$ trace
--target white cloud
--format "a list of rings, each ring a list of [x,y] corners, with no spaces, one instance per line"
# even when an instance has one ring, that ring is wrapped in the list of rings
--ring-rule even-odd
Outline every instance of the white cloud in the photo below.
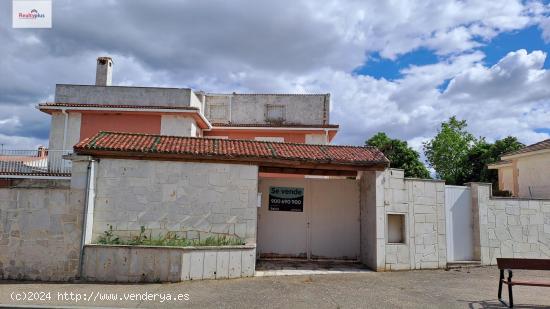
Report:
[[[40,144],[47,138],[48,116],[33,109],[32,105],[52,98],[55,83],[94,83],[95,57],[108,54],[115,59],[114,83],[125,85],[191,87],[210,91],[329,92],[333,95],[332,120],[341,124],[338,142],[360,144],[376,131],[386,131],[392,136],[408,139],[416,149],[425,138],[433,135],[441,122],[454,114],[468,120],[474,133],[493,139],[509,134],[518,135],[526,142],[533,142],[548,135],[532,131],[539,127],[548,127],[550,94],[548,90],[549,74],[542,66],[546,53],[518,51],[509,54],[493,67],[483,65],[484,54],[473,49],[481,44],[488,44],[497,34],[538,24],[546,40],[550,40],[549,6],[537,1],[501,0],[366,1],[362,0],[339,1],[285,0],[262,3],[243,1],[86,1],[55,1],[54,5],[54,29],[47,31],[25,31],[10,29],[8,1],[0,2],[0,27],[8,30],[0,32],[0,130],[1,138],[26,145]],[[403,77],[392,81],[349,73],[367,61],[369,53],[377,52],[383,57],[393,59],[419,48],[426,48],[441,56],[437,64],[409,67],[402,70]],[[437,88],[449,80],[449,85],[444,94]]]

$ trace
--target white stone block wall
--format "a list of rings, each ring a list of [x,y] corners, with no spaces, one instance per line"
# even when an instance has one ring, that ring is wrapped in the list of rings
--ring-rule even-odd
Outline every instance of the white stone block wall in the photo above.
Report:
[[[386,270],[425,269],[440,268],[446,267],[446,241],[444,195],[444,182],[435,180],[405,179],[403,170],[389,169],[385,171],[384,184],[384,204],[385,208],[383,226],[385,238],[385,261],[384,266]],[[388,214],[394,214],[405,215],[405,243],[387,243],[387,218]]]
[[[78,204],[81,200],[77,191],[71,192],[68,181],[35,180],[31,182],[25,182],[15,188],[0,188],[0,279],[17,279],[51,281],[64,281],[77,277],[78,273],[83,209],[83,204]]]
[[[98,164],[93,235],[94,240],[111,226],[116,229],[116,233],[124,237],[136,236],[142,225],[154,237],[167,232],[177,232],[181,236],[190,239],[203,239],[207,237],[220,234],[240,237],[247,242],[254,243],[256,239],[258,170],[257,166],[247,165],[162,161],[112,159],[102,158]]]
[[[478,217],[480,221],[474,220],[476,239],[474,252],[479,256],[483,265],[495,265],[497,257],[522,258],[550,258],[550,200],[534,200],[510,198],[492,198],[490,194],[491,184],[471,183],[471,187],[474,218]],[[475,222],[480,222],[477,226]]]

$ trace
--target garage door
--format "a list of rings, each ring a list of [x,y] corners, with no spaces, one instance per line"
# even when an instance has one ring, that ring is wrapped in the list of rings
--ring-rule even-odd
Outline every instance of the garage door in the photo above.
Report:
[[[262,194],[262,205],[258,212],[258,233],[257,246],[261,257],[286,257],[320,259],[345,259],[358,260],[360,245],[359,183],[355,180],[343,179],[297,179],[261,178],[259,184],[259,190]],[[270,207],[270,192],[277,192],[281,187],[292,193],[299,192],[303,188],[303,201],[302,210],[299,206],[299,201],[294,200],[296,205],[288,207]]]

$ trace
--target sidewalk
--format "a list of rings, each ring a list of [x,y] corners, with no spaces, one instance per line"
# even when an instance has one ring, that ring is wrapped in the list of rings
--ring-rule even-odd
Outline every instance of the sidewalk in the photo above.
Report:
[[[498,270],[494,267],[485,267],[455,270],[433,270],[378,273],[374,272],[360,272],[345,274],[258,277],[244,279],[195,281],[172,284],[93,284],[21,283],[0,280],[0,303],[13,306],[35,304],[39,305],[115,307],[122,308],[172,308],[176,307],[195,308],[394,308],[503,308],[496,298],[498,278]],[[514,287],[514,300],[517,308],[550,308],[550,294],[547,288],[525,287]],[[12,301],[9,295],[42,292],[51,294],[51,301]],[[536,280],[550,276],[547,272],[534,272],[516,271],[513,277]],[[82,297],[78,302],[69,300],[58,300],[59,294],[69,296],[71,292]],[[178,295],[187,295],[189,300],[175,300]],[[107,300],[107,296],[118,296],[117,300]]]

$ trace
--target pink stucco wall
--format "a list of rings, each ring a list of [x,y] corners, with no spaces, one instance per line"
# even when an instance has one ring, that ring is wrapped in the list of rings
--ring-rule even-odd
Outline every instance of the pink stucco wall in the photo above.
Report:
[[[100,131],[105,131],[128,132],[137,133],[160,134],[161,130],[161,115],[129,114],[115,114],[93,113],[83,113],[81,121],[80,140],[94,135]]]

